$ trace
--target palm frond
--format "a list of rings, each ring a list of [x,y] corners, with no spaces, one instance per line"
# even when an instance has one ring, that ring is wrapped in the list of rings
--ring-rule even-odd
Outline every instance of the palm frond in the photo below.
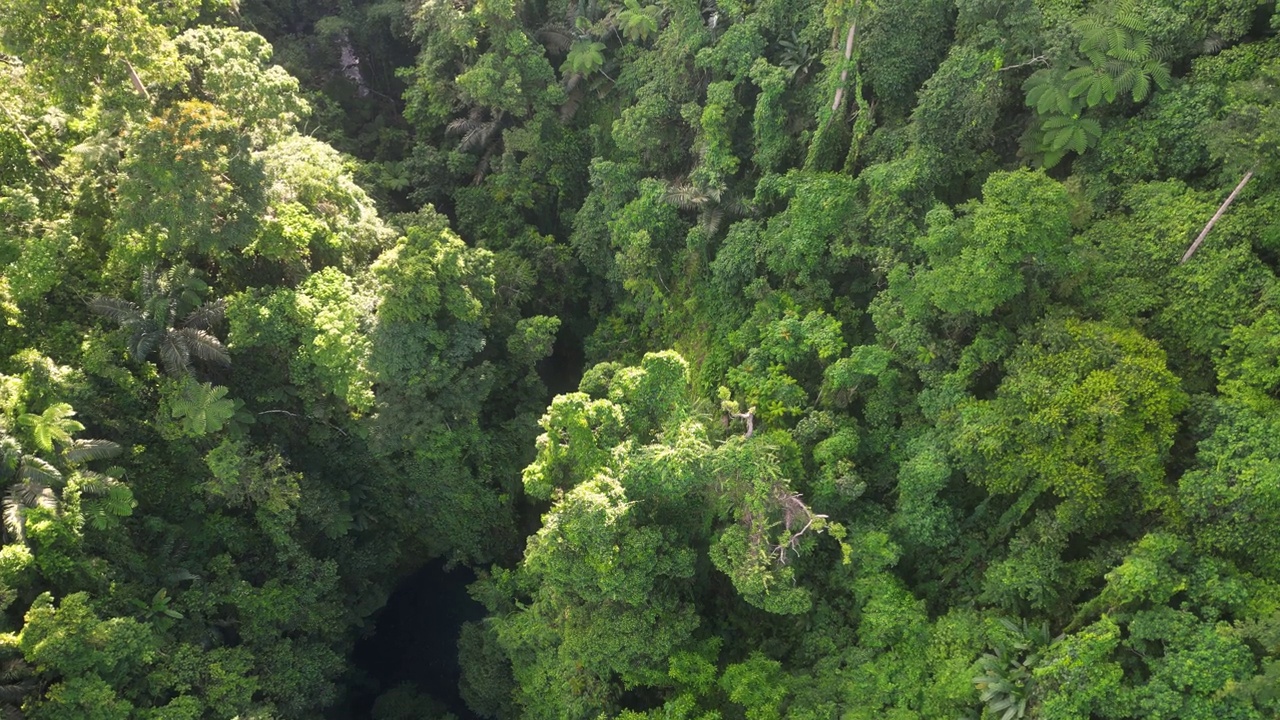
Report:
[[[103,296],[98,296],[89,301],[88,306],[91,311],[123,326],[139,322],[143,319],[141,311],[135,303],[122,299]]]
[[[161,365],[168,374],[174,377],[180,377],[188,372],[190,365],[190,349],[187,338],[181,331],[170,331],[164,334],[164,340],[160,346],[160,355]]]
[[[136,329],[130,341],[127,351],[131,358],[135,360],[144,360],[155,350],[165,336],[165,332],[159,328],[147,326]]]
[[[540,42],[551,52],[556,54],[567,53],[572,46],[574,37],[570,29],[561,24],[546,24],[535,32],[535,38]]]
[[[64,451],[64,456],[69,464],[77,464],[116,457],[121,453],[121,447],[116,443],[108,440],[96,439],[75,439]]]
[[[183,327],[201,330],[209,330],[221,322],[225,314],[226,304],[225,299],[218,299],[201,305],[189,313],[182,323]]]
[[[16,483],[11,486],[4,500],[4,522],[11,535],[21,541],[25,541],[25,527],[26,511],[31,508],[40,507],[53,510],[58,509],[58,501],[49,487],[37,482]]]
[[[446,127],[446,134],[451,135],[463,135],[470,131],[483,122],[480,118],[469,116],[468,117],[458,118],[450,122]]]
[[[672,185],[665,194],[666,201],[683,210],[697,210],[702,208],[712,197],[690,184]]]
[[[200,360],[225,366],[229,366],[231,361],[226,347],[218,338],[205,330],[187,327],[174,332],[185,340],[187,356],[193,355]]]
[[[498,123],[494,120],[477,124],[470,128],[462,138],[459,143],[459,150],[465,150],[485,147],[497,128]]]
[[[26,680],[14,683],[6,683],[0,684],[0,701],[11,706],[20,704],[31,695],[39,688],[39,683],[32,679],[26,679]],[[22,717],[20,713],[17,717]]]
[[[24,457],[21,465],[20,476],[25,482],[40,484],[57,485],[61,484],[63,477],[62,473],[50,463],[36,456],[29,455]]]

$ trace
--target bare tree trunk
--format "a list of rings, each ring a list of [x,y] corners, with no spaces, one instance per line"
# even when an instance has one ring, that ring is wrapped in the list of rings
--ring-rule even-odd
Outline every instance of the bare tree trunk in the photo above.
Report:
[[[150,97],[148,91],[131,63],[126,59],[121,59],[129,75],[133,86],[138,95],[149,101]]]
[[[1232,192],[1222,204],[1181,259],[1180,264],[1185,263],[1197,250],[1208,234],[1254,175],[1256,169],[1250,169]]]
[[[832,107],[833,112],[838,110],[843,99],[844,89],[844,85],[847,81],[848,75],[847,63],[851,58],[854,40],[855,40],[857,23],[855,18],[848,31],[846,41],[844,56],[846,62],[846,66],[842,71],[840,79],[840,85],[836,91]],[[855,12],[857,6],[855,3]]]

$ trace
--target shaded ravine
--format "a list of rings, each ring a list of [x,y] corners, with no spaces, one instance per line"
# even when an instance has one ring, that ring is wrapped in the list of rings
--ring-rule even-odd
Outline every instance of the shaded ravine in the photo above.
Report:
[[[438,558],[399,582],[385,606],[374,615],[375,630],[372,635],[357,642],[351,659],[357,669],[367,675],[371,686],[351,698],[352,718],[370,718],[377,695],[407,682],[420,692],[436,699],[461,720],[477,719],[462,700],[458,690],[459,672],[457,641],[463,624],[483,618],[484,608],[469,597],[466,587],[476,579],[470,568],[458,566],[446,571],[444,559]]]

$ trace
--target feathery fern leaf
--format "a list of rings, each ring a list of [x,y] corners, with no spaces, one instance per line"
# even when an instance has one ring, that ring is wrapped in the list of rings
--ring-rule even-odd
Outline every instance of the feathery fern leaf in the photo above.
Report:
[[[20,477],[27,482],[55,485],[61,484],[63,478],[63,474],[51,464],[43,459],[33,456],[26,456],[20,467]]]
[[[76,439],[71,442],[64,451],[64,456],[67,462],[74,465],[98,460],[107,459],[118,456],[121,452],[121,447],[116,443],[108,440],[96,439]]]

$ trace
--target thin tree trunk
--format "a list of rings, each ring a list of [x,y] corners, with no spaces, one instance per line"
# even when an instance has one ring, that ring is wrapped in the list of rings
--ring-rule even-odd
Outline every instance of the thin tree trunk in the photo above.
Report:
[[[838,110],[843,99],[844,91],[844,86],[847,81],[848,75],[848,70],[847,63],[851,59],[853,46],[856,34],[856,28],[857,22],[856,18],[851,24],[847,34],[844,56],[846,62],[846,66],[842,71],[840,79],[840,85],[836,91],[832,107],[833,112]],[[855,11],[856,13],[857,3],[855,3]]]
[[[1256,169],[1250,169],[1216,212],[1181,259],[1180,264],[1185,263],[1197,250],[1212,229],[1254,175]]]
[[[138,95],[149,101],[150,97],[148,91],[131,63],[126,59],[121,59],[129,75],[133,86]]]

